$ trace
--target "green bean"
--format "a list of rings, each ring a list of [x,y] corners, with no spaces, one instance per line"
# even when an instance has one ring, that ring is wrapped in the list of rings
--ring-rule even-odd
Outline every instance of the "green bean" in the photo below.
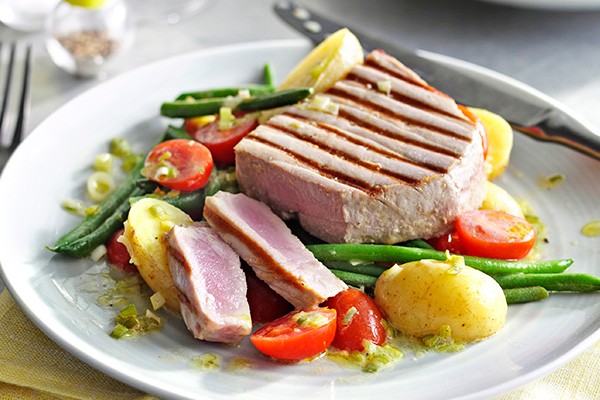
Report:
[[[163,141],[164,141],[172,139],[184,139],[195,140],[190,135],[185,129],[169,125],[166,130],[164,134],[162,142]]]
[[[493,276],[493,277],[503,289],[508,289],[522,287],[540,286],[550,291],[585,292],[600,291],[600,277],[590,275],[581,273],[559,273],[557,274],[516,274]]]
[[[396,262],[400,263],[424,259],[447,260],[446,253],[428,249],[388,245],[362,244],[323,244],[319,245],[310,245],[306,247],[321,261],[353,260],[367,262],[371,261],[388,262]],[[556,273],[563,272],[573,263],[573,259],[564,259],[544,261],[510,261],[464,256],[465,264],[490,275],[501,274],[508,274],[521,272],[528,273]]]
[[[269,63],[268,63],[266,64],[265,64],[263,72],[264,72],[264,79],[265,85],[269,86],[274,88],[276,80],[273,66]]]
[[[244,101],[238,105],[237,109],[244,111],[256,111],[276,108],[288,105],[294,104],[310,96],[314,92],[312,88],[291,88],[288,89],[260,96]]]
[[[265,65],[265,85],[250,85],[235,87],[230,87],[210,89],[201,91],[187,92],[180,94],[175,100],[184,100],[190,98],[196,99],[196,100],[212,98],[224,98],[228,96],[237,96],[241,90],[248,90],[250,94],[254,96],[272,92],[276,89],[266,81],[267,77],[267,68]]]
[[[101,224],[95,230],[72,241],[64,243],[53,248],[50,250],[60,253],[76,257],[86,257],[97,247],[103,244],[109,239],[112,234],[122,227],[130,208],[129,201],[124,201],[118,206],[110,216],[103,220]],[[130,194],[131,197],[139,196],[144,193],[141,189],[135,188]]]
[[[402,243],[403,246],[408,247],[413,247],[427,249],[435,249],[430,244],[425,241],[421,239],[414,239]]]
[[[140,172],[144,165],[144,161],[140,161],[130,173],[125,181],[101,203],[96,211],[83,219],[76,227],[59,238],[52,247],[48,247],[51,251],[55,251],[62,246],[89,234],[102,225],[105,220],[111,216],[117,207],[129,198],[136,187],[136,181],[141,178]]]
[[[220,108],[226,105],[228,101],[227,98],[205,98],[197,100],[177,100],[170,102],[166,102],[161,105],[160,112],[161,115],[172,118],[188,118],[216,114],[219,112]],[[314,93],[312,88],[292,88],[281,91],[272,93],[268,93],[245,100],[238,104],[234,109],[245,111],[256,111],[280,107],[296,103]]]
[[[217,114],[225,102],[225,98],[205,98],[207,99],[191,100],[193,101],[185,100],[178,100],[170,102],[166,102],[161,105],[160,112],[162,116],[173,118],[188,118],[207,115]]]
[[[508,304],[513,304],[529,302],[538,301],[546,299],[549,295],[548,291],[544,288],[539,286],[535,286],[531,287],[517,288],[505,289],[503,290],[506,300]]]
[[[376,283],[378,278],[376,277],[361,274],[345,271],[331,269],[331,272],[347,284],[352,286],[359,287],[366,287],[373,288]]]
[[[372,263],[362,263],[358,264],[347,261],[325,261],[322,263],[330,269],[349,272],[376,277],[379,277],[388,267],[383,266]]]

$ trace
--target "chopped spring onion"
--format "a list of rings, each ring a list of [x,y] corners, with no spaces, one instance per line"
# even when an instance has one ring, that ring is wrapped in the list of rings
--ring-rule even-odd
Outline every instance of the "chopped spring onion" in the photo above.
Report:
[[[587,223],[582,227],[581,232],[584,236],[591,237],[595,237],[600,236],[600,220],[594,220]]]
[[[351,321],[353,317],[357,314],[358,310],[353,306],[350,308],[349,308],[347,312],[342,321],[343,326],[344,325],[348,325]]]
[[[377,81],[377,87],[379,91],[384,93],[388,96],[391,92],[392,86],[391,81],[387,80]]]
[[[85,215],[85,207],[84,203],[80,200],[74,199],[64,199],[61,203],[62,208],[66,211],[73,214],[82,216]]]
[[[88,207],[84,210],[84,215],[87,216],[91,215],[97,212],[99,208],[99,206],[97,205],[93,205]]]
[[[131,334],[131,333],[130,329],[129,329],[123,325],[119,324],[117,324],[114,328],[112,332],[111,331],[110,336],[116,339],[119,339],[127,335]]]
[[[235,121],[235,117],[232,112],[232,108],[228,107],[221,107],[219,111],[219,123],[218,121],[219,127],[218,125],[219,130],[225,130],[230,129],[232,128]]]
[[[97,202],[101,202],[113,191],[115,187],[115,183],[113,178],[110,174],[101,171],[97,171],[92,174],[88,177],[87,184],[87,193],[91,200]]]
[[[107,249],[105,245],[100,245],[93,250],[92,251],[89,256],[92,261],[96,262],[103,258],[106,254],[107,253]]]
[[[134,304],[129,304],[119,312],[119,316],[125,318],[138,315],[137,314],[137,310]]]
[[[166,301],[165,297],[159,292],[155,292],[150,298],[150,301],[152,306],[154,310],[158,310],[159,309],[165,305]]]
[[[316,94],[306,106],[308,109],[312,109],[318,111],[320,111],[335,115],[339,112],[339,105],[331,100],[330,98],[324,95]]]
[[[99,171],[110,173],[113,169],[114,159],[114,155],[107,153],[102,153],[97,155],[94,161],[93,166],[94,170]]]
[[[110,153],[118,157],[125,157],[133,153],[131,146],[128,141],[124,138],[113,138],[110,143]]]

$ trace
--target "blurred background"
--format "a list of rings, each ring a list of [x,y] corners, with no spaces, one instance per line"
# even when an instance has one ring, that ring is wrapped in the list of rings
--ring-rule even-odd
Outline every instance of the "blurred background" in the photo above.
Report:
[[[600,0],[511,0],[490,2],[466,0],[314,0],[304,0],[299,2],[364,31],[409,46],[448,55],[490,68],[524,82],[563,102],[596,125],[600,127],[600,113],[595,113],[595,105],[600,97]],[[125,0],[132,10],[136,21],[134,44],[108,67],[108,78],[156,60],[199,49],[233,43],[264,40],[299,38],[298,34],[277,18],[272,11],[273,0],[202,0],[200,5],[192,6],[178,15],[168,9],[180,0]],[[49,57],[44,44],[46,35],[44,31],[23,32],[0,23],[0,37],[2,41],[16,40],[34,43],[34,67],[32,97],[33,107],[28,125],[30,130],[67,100],[98,83],[98,79],[84,80],[74,78],[56,67]],[[0,20],[4,20],[9,2],[34,3],[37,11],[50,6],[58,0],[0,0]]]

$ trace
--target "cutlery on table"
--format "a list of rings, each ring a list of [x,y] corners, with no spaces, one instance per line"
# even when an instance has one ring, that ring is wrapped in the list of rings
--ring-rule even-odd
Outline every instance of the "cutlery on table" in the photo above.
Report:
[[[322,42],[328,35],[344,27],[349,28],[358,39],[366,53],[379,48],[397,58],[408,67],[412,69],[431,85],[453,97],[460,104],[487,109],[504,117],[514,129],[537,140],[552,142],[566,146],[600,161],[600,134],[595,132],[588,124],[563,111],[557,102],[522,83],[492,72],[483,68],[470,65],[469,72],[448,57],[421,50],[413,50],[362,33],[358,30],[336,22],[305,7],[290,1],[279,1],[274,6],[275,12],[287,23],[306,36],[315,44]],[[499,78],[493,81],[488,78],[491,72]],[[498,86],[498,80],[503,84]]]
[[[4,78],[4,84],[2,92],[2,101],[0,111],[0,172],[2,171],[10,156],[22,140],[25,129],[25,124],[29,110],[30,85],[32,56],[31,50],[31,45],[25,45],[23,62],[19,62],[18,58],[18,54],[22,47],[13,42],[9,44],[0,42],[0,57],[8,57],[8,61],[5,65]],[[9,131],[9,116],[16,116],[13,133],[8,145],[4,145],[4,139]],[[12,113],[11,100],[12,96],[17,96],[17,108],[15,113]],[[16,87],[17,92],[13,91],[14,85],[18,84],[17,79],[20,79],[20,87]],[[16,73],[16,68],[22,68],[22,73]],[[10,48],[5,49],[6,45]]]

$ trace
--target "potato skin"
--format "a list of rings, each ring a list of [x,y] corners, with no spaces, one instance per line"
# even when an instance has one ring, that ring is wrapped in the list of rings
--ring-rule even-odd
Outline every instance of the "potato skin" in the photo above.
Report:
[[[497,332],[504,324],[507,311],[507,303],[502,289],[492,278],[479,271],[464,265],[455,268],[447,262],[431,260],[422,260],[399,265],[395,265],[383,273],[378,280],[375,289],[375,299],[391,324],[402,333],[410,336],[421,337],[438,333],[442,325],[450,325],[453,340],[465,343],[485,338]]]
[[[176,313],[180,312],[178,294],[173,282],[168,262],[165,235],[173,225],[189,225],[194,222],[188,215],[176,207],[157,199],[145,198],[134,203],[131,208],[127,220],[124,225],[124,232],[121,240],[127,248],[131,257],[131,261],[136,265],[143,279],[154,292],[160,292],[165,298],[167,308]],[[157,207],[160,211],[160,216],[156,216]]]

